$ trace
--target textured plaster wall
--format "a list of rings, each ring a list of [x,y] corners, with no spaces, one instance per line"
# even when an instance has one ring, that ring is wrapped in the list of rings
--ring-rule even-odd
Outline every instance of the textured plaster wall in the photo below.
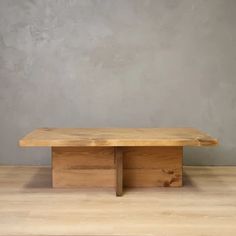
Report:
[[[38,148],[19,148],[17,142],[26,133],[38,127],[173,127],[188,126],[200,128],[219,138],[221,145],[216,148],[189,148],[185,150],[185,164],[215,165],[222,164],[236,164],[236,1],[232,0],[122,0],[80,1],[66,0],[52,1],[38,0],[32,1],[20,0],[0,0],[0,164],[50,164],[50,149]]]

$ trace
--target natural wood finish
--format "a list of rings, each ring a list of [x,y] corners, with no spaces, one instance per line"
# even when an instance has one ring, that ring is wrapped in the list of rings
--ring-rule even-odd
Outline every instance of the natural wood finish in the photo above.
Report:
[[[190,128],[42,128],[34,131],[19,141],[20,146],[209,146],[217,144],[217,140],[202,132],[196,129]]]
[[[31,236],[72,235],[89,236],[93,235],[114,236],[152,236],[156,235],[161,236],[209,236],[236,235],[236,167],[184,167],[184,179],[185,185],[181,188],[150,188],[146,189],[138,188],[127,189],[125,195],[121,198],[114,198],[113,189],[51,189],[51,169],[47,167],[2,167],[0,169],[0,235]]]
[[[170,171],[166,171],[166,172],[160,169],[124,169],[124,186],[127,187],[181,187],[182,185],[182,172],[178,169],[173,169]]]
[[[115,182],[114,149],[111,147],[71,147],[52,147],[52,165],[53,187],[67,188],[88,187],[115,187]]]
[[[56,159],[57,165],[53,165],[54,170],[55,169],[109,169],[114,169],[114,149],[111,147],[57,147],[52,147],[52,154]]]
[[[121,147],[115,147],[115,158],[116,174],[116,196],[122,196],[123,192],[123,151]]]
[[[161,186],[168,187],[177,187],[182,186],[182,158],[184,146],[211,146],[217,144],[217,140],[202,132],[192,128],[73,128],[42,128],[32,132],[18,142],[23,146],[47,146],[52,147],[52,169],[53,187],[69,188],[76,187],[115,187],[117,196],[121,196],[123,191],[123,184],[127,187],[157,187]],[[124,171],[123,168],[123,151],[124,153]]]
[[[127,187],[161,187],[159,186],[168,187],[178,187],[182,186],[182,165],[183,147],[126,147],[123,149],[124,161],[124,185]]]
[[[183,147],[167,147],[163,146],[165,147],[124,147],[123,149],[124,163],[124,168],[129,169],[159,169],[178,168],[182,167],[182,165]]]
[[[127,187],[177,187],[182,186],[182,163],[183,147],[167,147],[162,147],[86,147],[52,147],[52,165],[53,187],[67,187],[71,188],[84,187],[115,187],[117,196],[121,196],[123,191],[123,184]],[[124,160],[124,167],[123,164],[123,158]],[[124,173],[124,180],[123,177],[123,171]]]
[[[115,176],[114,170],[110,169],[77,169],[75,170],[69,170],[53,171],[53,187],[56,188],[72,188],[91,187],[115,187],[114,181],[114,174]]]

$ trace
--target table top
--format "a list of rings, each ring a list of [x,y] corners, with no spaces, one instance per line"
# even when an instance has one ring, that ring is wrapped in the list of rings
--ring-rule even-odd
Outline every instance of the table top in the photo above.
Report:
[[[20,146],[42,147],[45,146],[49,147],[54,146],[129,146],[210,146],[217,145],[218,141],[205,133],[193,128],[42,128],[34,130],[19,141]]]

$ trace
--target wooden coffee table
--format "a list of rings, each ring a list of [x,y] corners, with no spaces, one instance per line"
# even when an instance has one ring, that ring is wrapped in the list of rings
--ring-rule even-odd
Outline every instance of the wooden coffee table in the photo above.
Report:
[[[178,187],[182,186],[182,170],[183,146],[214,146],[219,142],[210,136],[196,129],[190,128],[42,128],[34,130],[19,141],[20,146],[25,147],[52,147],[52,181],[53,187],[67,188],[88,187],[114,187],[116,190],[116,195],[121,197],[123,190],[123,185],[126,187]]]

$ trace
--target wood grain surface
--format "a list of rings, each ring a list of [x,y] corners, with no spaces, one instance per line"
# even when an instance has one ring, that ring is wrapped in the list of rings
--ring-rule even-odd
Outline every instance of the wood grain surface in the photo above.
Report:
[[[53,187],[58,188],[67,188],[90,187],[115,187],[115,171],[114,148],[110,147],[52,147],[52,180]]]
[[[236,167],[184,167],[183,175],[185,185],[181,188],[134,188],[126,189],[125,194],[120,198],[114,197],[114,190],[109,188],[103,189],[98,188],[68,189],[51,189],[51,167],[26,167],[0,166],[0,235],[23,236],[50,236],[54,235],[67,236],[71,235],[90,236],[94,235],[105,236],[172,236],[209,236],[236,235]]]
[[[217,140],[205,133],[193,128],[41,128],[34,131],[27,135],[19,141],[20,146],[211,146],[217,144]]]
[[[115,157],[115,161],[116,177],[116,196],[122,196],[123,192],[123,149],[120,147],[115,147],[114,151]]]
[[[121,196],[123,191],[123,185],[126,187],[177,187],[182,186],[182,165],[183,147],[168,147],[164,146],[164,147],[83,147],[52,147],[52,165],[53,187],[66,188],[97,187],[114,187],[117,196]]]
[[[183,147],[167,147],[127,147],[123,148],[124,170],[124,186],[127,187],[178,187],[182,186],[182,167]]]

